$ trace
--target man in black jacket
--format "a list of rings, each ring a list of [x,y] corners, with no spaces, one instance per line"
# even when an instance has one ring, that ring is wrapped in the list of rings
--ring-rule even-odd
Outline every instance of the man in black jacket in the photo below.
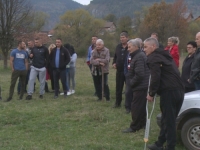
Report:
[[[56,46],[52,51],[49,58],[50,60],[50,64],[53,69],[54,84],[55,88],[55,93],[54,97],[55,99],[58,98],[59,88],[59,78],[61,79],[62,87],[63,85],[64,97],[68,96],[67,95],[67,91],[66,76],[66,66],[70,61],[70,55],[67,49],[62,46],[62,41],[59,37],[57,40],[56,38]]]
[[[133,99],[131,105],[132,122],[130,126],[130,127],[123,131],[124,133],[135,132],[145,127],[146,121],[146,96],[148,87],[149,75],[149,70],[146,64],[146,55],[140,49],[140,44],[138,40],[134,39],[135,40],[130,40],[128,43],[128,50],[130,54],[129,54],[131,57],[130,67],[126,77],[127,84],[129,84],[132,89]]]
[[[128,33],[124,31],[120,35],[120,39],[121,43],[116,47],[115,53],[113,61],[113,68],[116,69],[116,101],[114,107],[115,108],[119,107],[121,106],[122,96],[122,92],[125,80],[124,69],[124,64],[127,57],[127,50],[128,46],[127,48],[128,37]]]
[[[44,46],[42,44],[40,39],[38,38],[36,39],[35,40],[35,45],[33,49],[32,49],[29,57],[32,59],[32,63],[31,68],[29,79],[28,86],[28,97],[27,95],[26,100],[30,100],[32,99],[32,95],[34,91],[34,85],[37,75],[39,75],[40,89],[40,94],[39,98],[43,99],[43,94],[45,93],[44,88],[45,90],[46,73],[46,66],[48,65],[49,57],[49,53],[48,49]]]
[[[189,81],[190,83],[194,83],[195,84],[195,88],[196,90],[200,90],[200,62],[199,64],[200,60],[200,33],[199,31],[196,35],[196,39],[197,49],[194,55],[194,60],[191,67],[191,73]]]
[[[164,150],[175,150],[176,140],[176,118],[181,108],[184,97],[184,87],[180,77],[180,73],[175,64],[172,57],[170,56],[169,52],[159,48],[159,44],[157,40],[154,38],[149,38],[144,41],[144,50],[147,56],[147,64],[150,70],[151,79],[150,82],[149,88],[149,92],[147,96],[147,100],[151,102],[154,100],[154,96],[155,96],[157,92],[160,96],[160,108],[162,113],[161,122],[161,127],[160,134],[157,141],[153,144],[147,147],[151,150],[161,150],[163,149],[163,145],[166,141],[167,143],[167,148]]]

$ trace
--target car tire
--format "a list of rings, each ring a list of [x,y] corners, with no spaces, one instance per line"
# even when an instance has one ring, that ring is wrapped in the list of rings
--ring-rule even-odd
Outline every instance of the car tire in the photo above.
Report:
[[[182,128],[181,133],[181,138],[183,143],[188,150],[200,150],[200,117],[196,117],[192,118],[185,122]]]

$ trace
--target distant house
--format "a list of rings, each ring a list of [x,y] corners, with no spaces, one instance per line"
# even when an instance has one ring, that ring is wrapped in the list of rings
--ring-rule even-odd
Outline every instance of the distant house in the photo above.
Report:
[[[187,21],[187,22],[191,22],[194,18],[193,14],[190,12],[186,12],[188,13],[184,13],[182,14],[183,16]]]
[[[200,16],[199,16],[195,19],[193,20],[195,21],[200,21]]]
[[[106,22],[104,25],[103,29],[108,32],[115,32],[116,30],[116,25],[112,22]]]

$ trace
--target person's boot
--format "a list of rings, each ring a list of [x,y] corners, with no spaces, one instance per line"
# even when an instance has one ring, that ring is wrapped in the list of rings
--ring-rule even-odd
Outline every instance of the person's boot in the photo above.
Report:
[[[47,92],[49,92],[48,87],[48,85],[46,81],[45,83],[45,92],[49,93]]]

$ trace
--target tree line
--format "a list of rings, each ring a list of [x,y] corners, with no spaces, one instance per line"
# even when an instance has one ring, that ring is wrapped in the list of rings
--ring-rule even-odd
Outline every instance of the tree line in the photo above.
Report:
[[[91,42],[91,37],[95,35],[104,40],[106,48],[110,49],[111,57],[114,53],[115,48],[119,41],[119,35],[121,31],[128,31],[130,38],[134,38],[139,37],[143,39],[143,40],[150,36],[151,33],[154,32],[158,33],[159,37],[159,42],[166,46],[168,37],[175,36],[179,37],[180,41],[180,49],[184,50],[185,46],[188,41],[194,40],[195,35],[200,29],[200,21],[190,21],[183,15],[189,12],[186,5],[183,0],[177,0],[173,3],[169,4],[163,1],[156,3],[150,7],[145,7],[140,11],[134,12],[134,16],[125,16],[118,18],[113,14],[109,14],[103,18],[96,18],[92,16],[89,12],[83,9],[72,10],[67,12],[60,16],[60,20],[53,30],[54,30],[53,41],[57,37],[62,38],[64,43],[68,43],[73,45],[79,57],[84,57],[87,53],[87,49]],[[35,32],[40,31],[42,27],[45,23],[47,19],[47,15],[45,13],[37,12],[33,11],[30,3],[26,0],[0,0],[0,48],[4,57],[4,68],[8,67],[7,66],[7,59],[9,51],[13,47],[16,40],[21,34],[26,34],[30,32]],[[108,32],[103,29],[105,22],[113,22],[116,26],[115,32]],[[6,13],[7,11],[12,13],[8,14]]]

